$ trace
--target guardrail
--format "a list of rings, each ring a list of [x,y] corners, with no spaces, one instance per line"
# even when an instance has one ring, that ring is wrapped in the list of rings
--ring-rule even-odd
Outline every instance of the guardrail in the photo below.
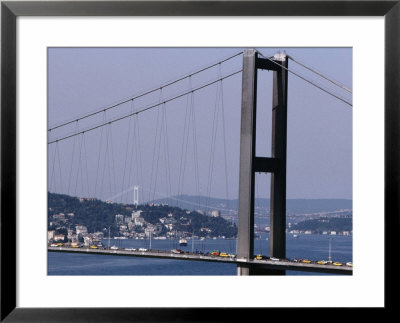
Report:
[[[145,251],[117,249],[94,249],[85,247],[77,248],[68,247],[64,246],[60,247],[53,247],[49,246],[47,251],[54,252],[63,252],[74,253],[93,254],[106,255],[121,256],[140,257],[159,258],[181,260],[204,261],[238,264],[247,264],[250,266],[257,266],[270,269],[301,271],[327,273],[346,275],[352,275],[353,269],[352,267],[344,265],[338,266],[328,263],[324,264],[296,262],[288,260],[256,259],[242,259],[230,256],[224,257],[201,254],[189,253],[180,253],[178,254],[168,250],[151,250]]]

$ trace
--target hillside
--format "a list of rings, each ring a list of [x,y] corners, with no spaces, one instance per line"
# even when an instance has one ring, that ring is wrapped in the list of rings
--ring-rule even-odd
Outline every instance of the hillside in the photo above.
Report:
[[[123,235],[127,236],[146,232],[146,229],[150,229],[160,235],[164,235],[169,231],[173,231],[185,235],[209,236],[214,237],[223,236],[228,237],[235,237],[237,233],[237,226],[221,217],[213,217],[190,211],[178,207],[159,204],[147,204],[138,206],[115,203],[109,203],[94,199],[82,199],[65,195],[52,193],[48,193],[48,218],[49,230],[62,227],[67,228],[71,227],[72,229],[77,225],[86,226],[88,232],[108,232],[109,227],[111,236],[118,236]],[[141,211],[139,217],[141,221],[134,221],[133,212]],[[118,223],[116,215],[118,215]]]
[[[232,199],[232,200],[216,198],[210,198],[203,196],[196,196],[181,195],[170,198],[159,199],[151,202],[155,203],[168,204],[190,210],[194,210],[199,209],[208,212],[212,209],[221,209],[221,211],[228,209],[237,212],[238,206],[238,199]],[[330,212],[345,209],[352,209],[352,200],[346,199],[287,199],[287,214],[304,214],[324,212]],[[270,199],[256,198],[255,201],[255,207],[269,208],[270,204]]]
[[[333,218],[321,217],[319,218],[310,220],[302,221],[292,226],[290,230],[306,231],[310,231],[313,233],[320,234],[324,232],[328,232],[333,231],[338,232],[342,232],[346,231],[351,232],[352,230],[352,217],[337,217]]]

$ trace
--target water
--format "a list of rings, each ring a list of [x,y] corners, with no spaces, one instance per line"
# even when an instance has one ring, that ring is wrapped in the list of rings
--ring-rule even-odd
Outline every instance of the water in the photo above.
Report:
[[[237,275],[236,265],[220,263],[180,260],[159,259],[136,257],[113,256],[48,252],[48,275],[55,275]],[[352,262],[352,236],[344,236],[306,235],[299,235],[297,239],[288,234],[287,239],[287,258],[297,258],[315,260],[328,260],[329,252],[329,239],[331,239],[331,256],[333,261],[346,262]],[[206,239],[204,240],[195,240],[193,249],[205,252],[213,250],[230,253],[236,253],[236,240],[228,239]],[[192,241],[188,240],[187,247],[179,246],[175,240],[151,240],[151,249],[168,250],[177,248],[187,251],[192,251]],[[146,240],[117,240],[111,239],[110,245],[116,245],[122,248],[149,248],[150,241]],[[254,241],[255,254],[269,255],[269,245],[268,234],[260,234],[261,238]],[[320,275],[322,274],[292,271],[287,271],[286,275]],[[108,238],[102,241],[108,247]]]

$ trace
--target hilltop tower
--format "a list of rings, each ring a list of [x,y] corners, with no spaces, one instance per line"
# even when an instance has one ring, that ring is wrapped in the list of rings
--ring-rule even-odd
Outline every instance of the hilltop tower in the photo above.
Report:
[[[133,197],[133,204],[137,207],[139,203],[139,186],[135,185],[137,186],[134,186]]]

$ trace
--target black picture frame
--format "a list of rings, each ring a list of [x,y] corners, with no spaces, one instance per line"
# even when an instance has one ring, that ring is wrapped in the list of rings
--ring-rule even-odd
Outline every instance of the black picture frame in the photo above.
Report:
[[[400,203],[399,184],[399,175],[400,65],[400,1],[379,0],[339,1],[278,1],[274,0],[244,1],[149,1],[1,1],[1,237],[0,241],[1,253],[1,322],[158,322],[176,322],[233,321],[244,308],[180,308],[178,302],[176,308],[20,308],[16,306],[17,293],[16,276],[17,269],[16,258],[16,218],[17,186],[16,167],[17,163],[16,148],[17,129],[16,120],[16,45],[17,41],[16,20],[18,16],[384,16],[385,22],[385,177],[385,305],[383,310],[390,310],[395,306],[391,290],[396,287],[398,279],[391,268],[390,255],[396,255],[396,243],[391,242],[393,237],[399,237],[399,207]],[[265,314],[262,309],[251,309],[251,317],[261,317]],[[335,309],[326,309],[330,314],[335,315]],[[382,316],[381,309],[376,309]]]

